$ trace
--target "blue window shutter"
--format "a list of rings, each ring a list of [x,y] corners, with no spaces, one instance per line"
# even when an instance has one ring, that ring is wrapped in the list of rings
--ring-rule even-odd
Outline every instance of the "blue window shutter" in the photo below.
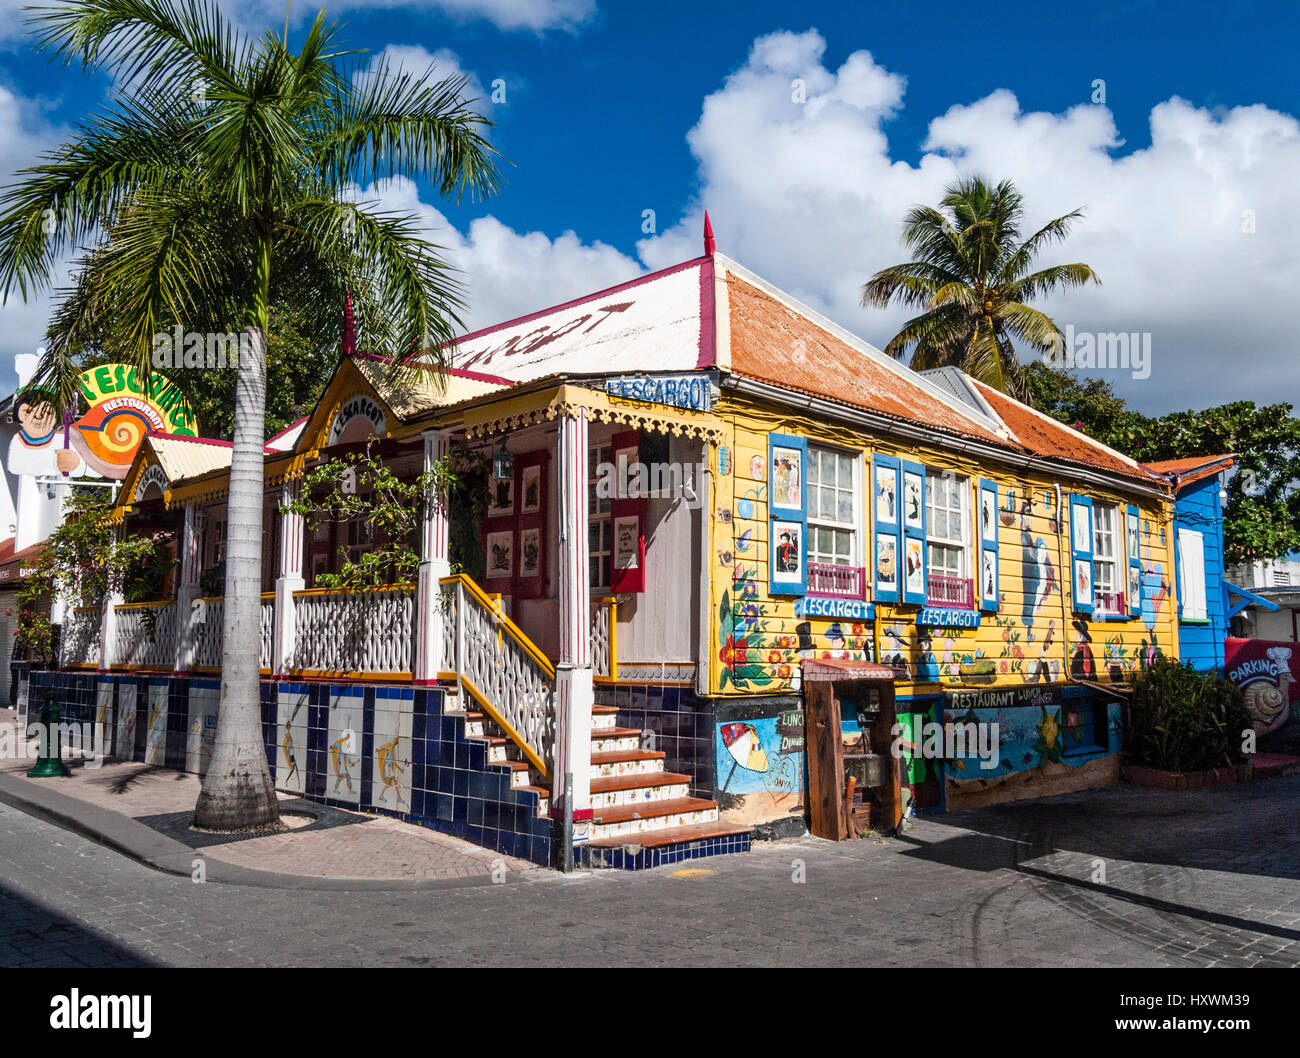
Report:
[[[896,458],[884,455],[874,455],[872,462],[871,512],[873,532],[868,553],[873,572],[875,601],[897,603],[901,599],[902,565],[900,533],[901,519],[901,491],[900,464]]]
[[[1141,591],[1142,571],[1140,533],[1140,515],[1137,505],[1127,505],[1124,537],[1128,563],[1128,582],[1126,586],[1127,614],[1131,620],[1141,616]]]
[[[1092,614],[1095,607],[1095,590],[1093,576],[1093,500],[1089,497],[1070,494],[1070,521],[1071,563],[1070,578],[1074,612]]]
[[[768,578],[770,595],[801,596],[807,592],[807,476],[808,464],[806,439],[778,433],[770,433],[768,440],[769,558]]]
[[[977,536],[979,548],[975,566],[976,570],[975,584],[980,610],[995,613],[1000,607],[1000,573],[999,550],[998,487],[996,482],[981,478],[979,482],[978,507],[975,516],[978,525]]]
[[[903,600],[906,604],[925,605],[928,599],[928,587],[926,553],[926,471],[923,465],[904,461],[901,466],[902,487],[900,509],[903,530],[900,557]],[[919,492],[914,496],[910,493],[908,485],[919,477]],[[915,501],[916,509],[911,506]]]

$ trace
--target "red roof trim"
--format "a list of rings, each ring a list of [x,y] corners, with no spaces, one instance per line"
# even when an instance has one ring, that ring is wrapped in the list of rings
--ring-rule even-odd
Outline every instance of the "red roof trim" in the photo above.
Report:
[[[717,357],[716,344],[716,308],[715,263],[711,254],[700,267],[700,323],[699,356],[697,362],[697,369],[703,369],[715,366]]]

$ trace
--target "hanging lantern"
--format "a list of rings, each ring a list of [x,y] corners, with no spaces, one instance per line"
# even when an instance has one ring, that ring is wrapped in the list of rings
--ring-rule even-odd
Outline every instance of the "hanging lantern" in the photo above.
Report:
[[[513,456],[509,451],[503,439],[493,457],[493,477],[499,479],[507,479],[511,477],[513,466]]]

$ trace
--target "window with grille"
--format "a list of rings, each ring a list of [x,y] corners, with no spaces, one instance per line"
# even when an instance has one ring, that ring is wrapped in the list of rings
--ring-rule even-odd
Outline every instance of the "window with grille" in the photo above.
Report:
[[[1093,506],[1093,579],[1096,604],[1093,613],[1107,615],[1119,615],[1125,612],[1124,601],[1125,587],[1120,572],[1121,561],[1119,528],[1120,522],[1118,508],[1097,502]]]
[[[968,577],[967,548],[967,515],[969,492],[968,479],[933,473],[926,478],[927,525],[927,558],[929,574],[961,579]]]
[[[809,445],[807,468],[807,553],[809,578],[808,589],[811,594],[862,598],[864,582],[862,569],[860,520],[862,510],[860,457],[850,453]]]
[[[611,515],[611,497],[598,495],[597,483],[601,467],[613,465],[612,445],[592,447],[589,452],[588,475],[588,506],[589,562],[591,589],[593,593],[608,591],[611,580],[612,530]]]

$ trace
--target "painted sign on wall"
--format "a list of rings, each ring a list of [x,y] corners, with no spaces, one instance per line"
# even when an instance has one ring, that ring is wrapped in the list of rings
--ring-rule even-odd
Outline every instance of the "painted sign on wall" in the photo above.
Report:
[[[1300,695],[1300,647],[1293,643],[1229,637],[1225,639],[1225,669],[1227,678],[1243,690],[1254,729],[1261,734],[1273,731],[1285,724],[1291,715],[1292,706]]]
[[[15,475],[124,478],[144,437],[151,431],[197,436],[195,413],[178,388],[164,376],[152,373],[147,389],[141,385],[138,369],[125,364],[106,364],[83,371],[79,381],[80,394],[88,406],[84,415],[64,427],[49,398],[38,390],[21,393],[15,399],[13,416],[19,428],[10,445],[7,460],[8,470]]]
[[[607,379],[605,385],[607,395],[696,411],[708,411],[712,406],[712,391],[709,376],[696,374],[666,377],[654,376],[629,376]]]

